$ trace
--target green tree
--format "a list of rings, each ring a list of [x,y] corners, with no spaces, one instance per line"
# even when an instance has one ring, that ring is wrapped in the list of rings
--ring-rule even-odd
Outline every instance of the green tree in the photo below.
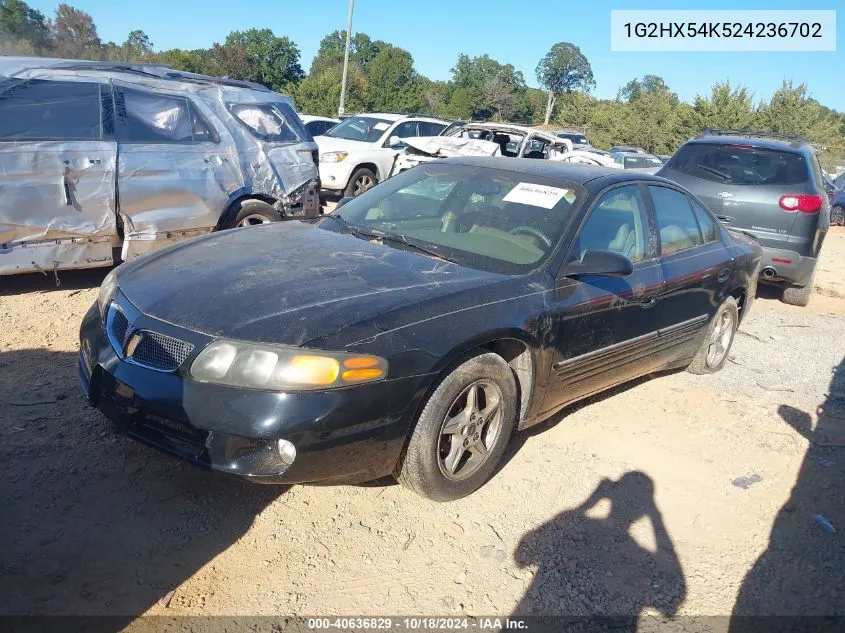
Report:
[[[467,118],[472,117],[489,118],[498,114],[497,106],[512,110],[510,94],[514,94],[517,103],[526,89],[524,76],[510,64],[502,64],[487,55],[472,58],[462,53],[451,70],[452,80],[447,87],[447,102],[444,108],[444,115],[454,118]],[[498,103],[491,103],[490,97],[495,97]]]
[[[154,62],[166,65],[176,70],[205,74],[213,71],[210,67],[207,50],[196,50],[170,49],[156,54]]]
[[[678,98],[668,87],[662,77],[651,74],[646,74],[641,80],[637,79],[633,79],[618,91],[618,98],[630,102],[635,100],[644,95],[661,95],[672,96],[675,102],[678,103]]]
[[[228,35],[223,45],[219,47],[213,55],[218,63],[231,77],[256,82],[278,91],[289,91],[304,75],[300,62],[300,52],[295,43],[285,36],[278,37],[269,29],[253,29],[245,31],[234,31]]]
[[[326,69],[343,64],[346,32],[339,30],[326,35],[321,41],[316,55],[311,65],[310,74],[318,74]],[[384,46],[390,46],[384,41],[374,41],[367,35],[363,33],[355,33],[350,40],[350,63],[358,66],[364,73],[368,72],[369,63],[374,60]]]
[[[373,111],[415,112],[421,109],[423,98],[422,91],[423,87],[413,66],[413,58],[408,51],[391,45],[381,46],[378,54],[369,63],[367,69],[368,88],[366,97],[368,108]]]
[[[596,85],[590,63],[577,46],[568,42],[560,42],[553,45],[550,50],[539,62],[535,71],[538,82],[548,91],[548,97],[544,122],[548,125],[558,95],[577,89],[588,92]]]
[[[335,116],[338,110],[341,85],[342,67],[334,66],[317,74],[311,73],[298,84],[294,92],[294,97],[298,110],[302,113],[325,116]],[[361,111],[365,109],[366,85],[366,79],[360,69],[356,67],[350,67],[347,79],[347,91],[345,97],[345,109],[350,112]]]
[[[37,53],[46,52],[52,46],[50,29],[44,15],[40,11],[33,9],[26,3],[20,0],[0,0],[0,53],[7,54]]]
[[[100,57],[101,42],[92,17],[85,12],[63,3],[57,6],[55,18],[52,22],[51,27],[54,44],[54,54],[59,57],[78,59],[88,57],[96,59]]]
[[[746,87],[741,85],[733,89],[729,82],[713,84],[709,98],[700,96],[695,97],[692,109],[693,120],[691,127],[699,130],[708,129],[745,129],[753,127],[757,113],[753,103],[753,95]]]

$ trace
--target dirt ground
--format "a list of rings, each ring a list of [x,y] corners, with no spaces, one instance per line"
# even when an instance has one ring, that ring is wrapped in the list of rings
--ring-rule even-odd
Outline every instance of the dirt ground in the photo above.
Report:
[[[76,378],[77,324],[96,296],[103,271],[64,273],[61,287],[39,275],[0,279],[0,595],[0,614],[116,614],[130,622],[140,614],[341,614],[665,614],[728,615],[732,613],[845,614],[845,231],[829,234],[809,308],[788,307],[767,294],[758,299],[737,337],[729,362],[722,373],[704,378],[678,372],[642,380],[572,408],[547,423],[516,436],[499,473],[475,495],[450,504],[432,504],[389,482],[343,487],[258,487],[201,471],[120,436],[82,397]]]

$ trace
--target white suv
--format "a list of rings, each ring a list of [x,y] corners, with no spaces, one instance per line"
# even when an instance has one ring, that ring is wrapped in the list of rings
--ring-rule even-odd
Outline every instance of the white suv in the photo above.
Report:
[[[432,118],[383,113],[353,115],[346,119],[323,135],[314,138],[319,148],[319,169],[322,189],[348,196],[359,195],[390,175],[396,154],[406,147],[402,138],[424,136],[436,136],[447,127],[448,122]]]

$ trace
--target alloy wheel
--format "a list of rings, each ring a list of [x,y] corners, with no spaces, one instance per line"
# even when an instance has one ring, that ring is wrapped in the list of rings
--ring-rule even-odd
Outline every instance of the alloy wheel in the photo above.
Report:
[[[367,191],[373,187],[375,183],[373,179],[368,175],[365,174],[360,176],[355,180],[354,187],[354,196],[357,196]]]
[[[732,340],[734,332],[734,319],[731,312],[725,310],[719,315],[717,315],[715,324],[710,336],[706,362],[709,368],[714,368],[718,367],[726,355]]]
[[[256,225],[267,224],[271,222],[271,220],[265,216],[260,214],[250,214],[242,219],[237,226],[240,227],[254,226]]]
[[[502,390],[490,380],[476,380],[463,390],[450,406],[442,424],[438,445],[438,464],[443,475],[450,480],[463,480],[475,473],[487,460],[501,433],[502,423]]]

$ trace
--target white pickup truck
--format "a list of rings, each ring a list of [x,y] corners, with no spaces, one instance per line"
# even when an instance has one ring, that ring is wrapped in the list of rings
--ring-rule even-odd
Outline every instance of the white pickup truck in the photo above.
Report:
[[[447,127],[448,122],[434,118],[385,113],[357,114],[347,118],[324,135],[313,138],[319,147],[319,170],[322,189],[344,196],[355,196],[369,189],[380,181],[389,177],[396,154],[405,149],[404,138],[424,136],[436,136]]]

